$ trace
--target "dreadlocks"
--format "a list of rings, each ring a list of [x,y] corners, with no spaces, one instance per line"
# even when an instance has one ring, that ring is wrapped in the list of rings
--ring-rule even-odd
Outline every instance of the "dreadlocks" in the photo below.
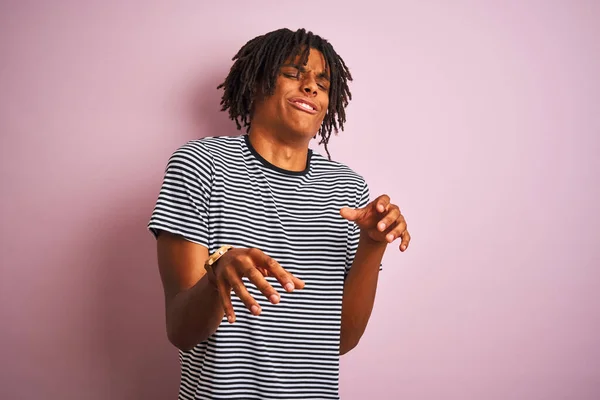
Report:
[[[249,132],[253,107],[257,93],[264,93],[267,97],[274,93],[276,81],[281,66],[287,59],[294,59],[299,56],[302,64],[307,65],[310,49],[316,49],[322,53],[330,74],[329,106],[317,135],[321,137],[319,144],[323,144],[330,160],[331,156],[327,147],[332,131],[337,134],[338,130],[342,130],[346,119],[345,108],[351,99],[351,94],[347,83],[352,80],[349,70],[341,57],[336,53],[331,44],[321,37],[303,29],[299,29],[295,32],[284,28],[257,37],[247,42],[232,59],[234,63],[224,82],[218,86],[218,89],[224,88],[224,92],[220,103],[223,111],[228,111],[230,119],[234,120],[238,129],[245,127]]]

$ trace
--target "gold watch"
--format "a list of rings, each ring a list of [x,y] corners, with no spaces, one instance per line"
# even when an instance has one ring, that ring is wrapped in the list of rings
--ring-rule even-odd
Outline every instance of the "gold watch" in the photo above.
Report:
[[[214,280],[215,276],[213,266],[226,252],[234,247],[230,245],[225,245],[221,247],[206,260],[204,264],[204,267],[208,275],[209,280]]]

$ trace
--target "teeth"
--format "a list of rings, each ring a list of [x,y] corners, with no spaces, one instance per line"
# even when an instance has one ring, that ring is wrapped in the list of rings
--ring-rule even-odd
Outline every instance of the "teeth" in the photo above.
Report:
[[[308,110],[311,110],[312,112],[313,109],[310,105],[303,103],[296,103],[298,104],[304,108]]]

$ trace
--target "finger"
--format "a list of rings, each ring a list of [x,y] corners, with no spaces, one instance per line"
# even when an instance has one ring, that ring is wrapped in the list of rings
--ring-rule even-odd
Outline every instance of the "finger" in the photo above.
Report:
[[[244,304],[251,312],[254,315],[259,315],[261,311],[260,305],[256,301],[248,291],[240,277],[236,276],[230,280],[231,287],[236,295]]]
[[[279,293],[270,285],[263,275],[258,269],[254,268],[249,268],[246,274],[248,278],[266,297],[272,304],[277,304],[280,299]]]
[[[260,266],[255,266],[255,268],[259,271],[262,276],[266,277],[270,276],[269,271],[267,269]]]
[[[221,281],[217,281],[217,287],[219,294],[220,299],[223,307],[223,310],[230,324],[235,323],[236,317],[231,300],[231,291],[228,285]]]
[[[397,239],[399,237],[405,232],[407,227],[406,223],[403,219],[399,219],[386,235],[386,240],[390,243]]]
[[[375,201],[376,205],[376,210],[381,213],[385,212],[387,207],[390,203],[390,198],[389,196],[384,194],[384,195],[379,196]]]
[[[266,265],[270,272],[278,281],[281,285],[287,292],[292,292],[295,288],[301,289],[304,285],[304,283],[296,278],[282,267],[277,261],[270,257],[265,254],[265,258],[262,262]],[[296,283],[299,283],[298,287],[297,288]]]
[[[266,261],[268,268],[284,289],[288,292],[292,292],[296,287],[294,280],[291,274],[286,271],[277,261],[269,257]]]
[[[343,207],[340,211],[340,215],[345,219],[350,221],[354,221],[360,218],[361,214],[364,212],[363,209],[355,209],[347,207]]]
[[[290,274],[294,283],[296,289],[303,289],[305,286],[305,282],[291,274]]]
[[[402,235],[401,234],[402,240],[400,246],[400,251],[404,251],[407,249],[411,239],[411,237],[408,231],[405,230]]]
[[[402,217],[400,211],[398,207],[392,204],[389,211],[383,219],[378,223],[377,227],[380,232],[384,232],[388,228],[398,221]]]
[[[275,260],[260,250],[258,249],[253,249],[248,253],[257,268],[265,268],[269,270],[269,274],[276,278],[283,288],[288,292],[292,292],[296,287],[297,282],[299,285],[299,289],[303,288],[305,283],[300,280],[294,279],[293,275],[288,272]]]

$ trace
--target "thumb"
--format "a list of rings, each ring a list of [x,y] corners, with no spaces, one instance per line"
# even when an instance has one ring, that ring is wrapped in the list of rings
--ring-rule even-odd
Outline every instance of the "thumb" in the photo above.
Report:
[[[350,221],[354,221],[358,219],[361,215],[362,210],[358,209],[354,209],[347,207],[343,207],[340,211],[341,216],[345,219],[349,220]]]

